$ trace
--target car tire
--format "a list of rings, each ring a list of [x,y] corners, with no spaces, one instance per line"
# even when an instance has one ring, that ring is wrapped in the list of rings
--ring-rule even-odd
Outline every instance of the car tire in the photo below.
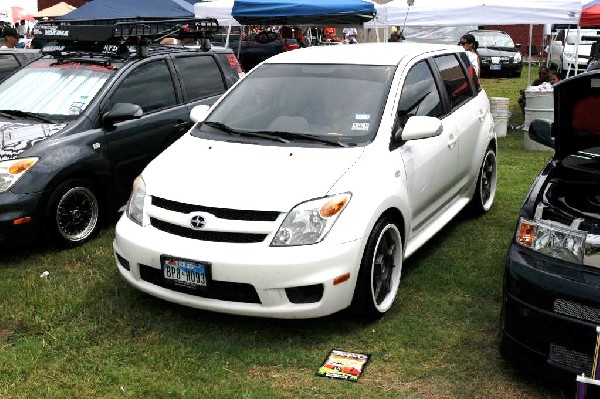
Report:
[[[375,225],[368,239],[362,259],[351,306],[351,311],[354,315],[370,319],[376,319],[382,316],[391,308],[397,294],[401,276],[403,257],[402,235],[396,224],[389,217],[382,217]]]
[[[522,74],[522,70],[520,70],[512,73],[512,77],[516,78],[520,78]]]
[[[480,169],[477,180],[476,188],[471,201],[471,208],[475,213],[482,214],[490,210],[493,204],[496,192],[497,176],[496,154],[492,148],[488,147],[485,153]]]
[[[54,240],[60,245],[66,247],[71,247],[79,245],[90,239],[98,232],[100,216],[100,206],[97,195],[95,194],[93,185],[88,181],[84,179],[73,179],[63,183],[56,188],[49,200],[48,222],[52,229],[51,233]]]

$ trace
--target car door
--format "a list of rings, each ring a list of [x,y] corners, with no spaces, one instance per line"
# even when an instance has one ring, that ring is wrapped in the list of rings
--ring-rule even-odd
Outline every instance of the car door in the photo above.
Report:
[[[9,75],[13,73],[14,71],[20,67],[20,65],[16,58],[15,54],[0,54],[0,81],[4,79]]]
[[[477,78],[465,53],[451,54],[439,56],[433,58],[445,87],[451,110],[445,118],[446,122],[451,128],[457,142],[456,146],[458,154],[457,183],[453,190],[453,195],[460,194],[473,180],[473,174],[477,173],[480,160],[475,157],[477,147],[481,138],[486,136],[481,134],[485,119],[489,113],[487,102],[477,97],[476,91],[479,87],[473,79]],[[458,57],[464,56],[464,60],[460,63]]]
[[[409,69],[402,87],[397,109],[397,118],[396,123],[401,129],[411,116],[418,115],[435,117],[440,119],[444,128],[440,135],[433,137],[408,141],[404,143],[400,142],[397,150],[405,166],[407,183],[407,189],[411,204],[411,233],[414,235],[424,228],[443,210],[450,200],[453,188],[456,184],[456,175],[458,154],[454,126],[444,118],[445,111],[442,97],[433,70],[433,65],[425,59],[416,63]]]
[[[143,111],[143,115],[138,119],[133,119],[118,123],[111,127],[103,126],[116,188],[121,197],[126,198],[130,191],[133,180],[149,162],[184,133],[189,127],[189,110],[183,102],[174,77],[174,70],[165,58],[149,61],[137,66],[120,79],[115,88],[109,95],[109,99],[103,108],[103,112],[108,111],[116,103],[131,103],[139,105]]]

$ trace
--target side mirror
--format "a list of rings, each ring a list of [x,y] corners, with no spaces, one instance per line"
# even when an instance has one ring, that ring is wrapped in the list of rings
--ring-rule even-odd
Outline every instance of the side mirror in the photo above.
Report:
[[[530,124],[528,130],[528,134],[530,138],[534,141],[551,148],[555,148],[555,139],[551,136],[552,125],[552,121],[545,119],[534,119]]]
[[[139,105],[130,103],[117,103],[112,106],[110,110],[103,114],[102,119],[104,126],[110,127],[117,123],[122,122],[127,120],[138,119],[143,115],[143,110]]]
[[[205,105],[198,105],[193,108],[192,109],[190,113],[190,119],[194,122],[203,122],[206,118],[208,115],[208,111],[210,107],[211,106]]]
[[[427,138],[437,136],[441,134],[443,130],[443,126],[441,121],[438,118],[426,116],[411,116],[408,120],[402,132],[401,137],[404,141]]]

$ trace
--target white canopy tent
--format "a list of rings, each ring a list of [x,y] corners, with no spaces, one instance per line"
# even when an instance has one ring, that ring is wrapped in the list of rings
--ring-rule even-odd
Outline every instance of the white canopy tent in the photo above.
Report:
[[[582,9],[581,0],[460,0],[460,2],[451,2],[447,0],[415,0],[414,6],[408,6],[407,0],[394,0],[384,5],[387,9],[387,25],[412,26],[438,26],[487,25],[540,24],[578,24]]]
[[[214,0],[212,1],[205,1],[194,4],[194,13],[196,18],[214,18],[218,20],[219,25],[224,26],[241,26],[232,16],[232,11],[234,0]]]

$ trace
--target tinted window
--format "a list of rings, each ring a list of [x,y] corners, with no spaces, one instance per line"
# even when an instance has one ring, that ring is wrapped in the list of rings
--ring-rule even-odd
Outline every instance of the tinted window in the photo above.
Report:
[[[471,66],[470,61],[466,53],[467,52],[462,52],[458,54],[462,61],[463,65],[467,68],[469,75],[471,78],[473,82],[477,92],[479,92],[481,89],[479,78],[474,72],[474,70]]]
[[[19,65],[15,58],[12,54],[2,54],[0,57],[0,80],[6,76],[19,67]]]
[[[455,55],[451,54],[433,58],[441,74],[445,89],[451,102],[452,108],[455,108],[462,103],[472,97],[471,88],[466,77],[463,69],[460,65]],[[472,68],[469,63],[469,69],[472,70]]]
[[[438,117],[442,116],[443,109],[439,93],[434,80],[431,70],[425,61],[421,61],[411,68],[407,75],[403,86],[398,108],[398,114],[400,126],[404,126],[409,117],[416,115]]]
[[[111,104],[120,103],[132,103],[140,105],[145,113],[147,112],[164,108],[175,105],[177,102],[170,71],[165,60],[149,62],[137,68],[124,79],[113,95],[110,102]]]
[[[220,94],[225,91],[225,87],[220,70],[216,62],[212,56],[196,56],[192,57],[177,57],[175,61],[180,70],[189,101],[200,99]]]

